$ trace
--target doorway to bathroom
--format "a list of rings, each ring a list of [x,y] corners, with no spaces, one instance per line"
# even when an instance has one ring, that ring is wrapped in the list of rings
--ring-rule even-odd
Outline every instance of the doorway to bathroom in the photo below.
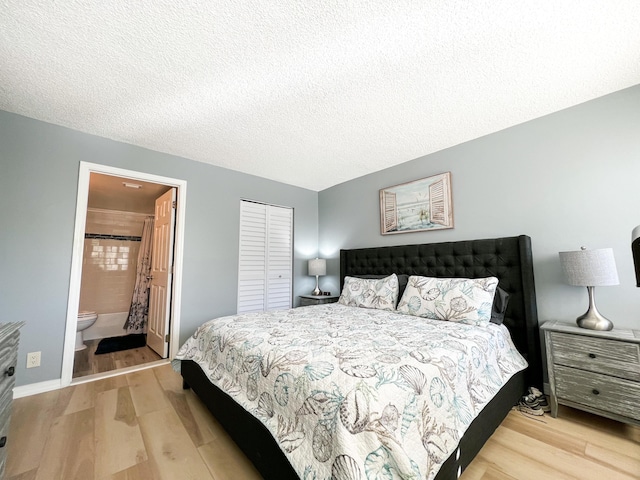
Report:
[[[76,220],[62,377],[62,385],[128,372],[167,361],[175,355],[178,345],[184,204],[186,196],[186,181],[81,162],[80,169]]]

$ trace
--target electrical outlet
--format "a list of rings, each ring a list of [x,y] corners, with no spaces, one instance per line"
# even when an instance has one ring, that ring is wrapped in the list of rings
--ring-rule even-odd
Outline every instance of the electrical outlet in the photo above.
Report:
[[[31,352],[27,354],[27,363],[26,368],[30,368],[39,367],[41,362],[41,352],[39,351],[37,352]]]

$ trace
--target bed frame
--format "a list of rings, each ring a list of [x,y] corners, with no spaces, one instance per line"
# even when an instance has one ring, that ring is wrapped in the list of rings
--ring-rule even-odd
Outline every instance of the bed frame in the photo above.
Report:
[[[471,424],[461,440],[459,449],[448,458],[436,476],[437,480],[454,480],[467,467],[490,436],[529,386],[542,387],[542,369],[530,237],[522,235],[517,237],[412,245],[340,250],[340,278],[342,286],[345,276],[386,275],[391,273],[440,277],[461,277],[472,278],[495,276],[499,279],[499,286],[510,294],[504,323],[510,331],[514,344],[527,360],[529,367],[511,378]],[[265,426],[246,411],[226,394],[213,385],[194,361],[183,361],[181,370],[185,388],[192,388],[256,467],[266,480],[295,480],[299,478]]]

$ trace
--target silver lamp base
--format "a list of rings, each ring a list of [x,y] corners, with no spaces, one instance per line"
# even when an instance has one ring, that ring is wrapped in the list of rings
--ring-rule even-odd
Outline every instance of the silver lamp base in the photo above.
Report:
[[[600,314],[595,305],[594,292],[594,287],[587,287],[589,296],[589,307],[587,312],[583,315],[577,318],[577,323],[579,327],[587,329],[607,331],[613,329],[613,323],[609,320]]]
[[[316,284],[315,288],[311,293],[311,295],[317,296],[321,296],[323,293],[319,288],[318,279],[318,275],[316,275]]]

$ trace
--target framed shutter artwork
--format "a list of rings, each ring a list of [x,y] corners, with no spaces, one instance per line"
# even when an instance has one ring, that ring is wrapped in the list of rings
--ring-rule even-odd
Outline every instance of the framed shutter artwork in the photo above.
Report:
[[[447,172],[439,174],[402,184],[385,188],[380,190],[380,211],[381,235],[454,228],[453,217],[453,208],[451,182],[451,172]]]

